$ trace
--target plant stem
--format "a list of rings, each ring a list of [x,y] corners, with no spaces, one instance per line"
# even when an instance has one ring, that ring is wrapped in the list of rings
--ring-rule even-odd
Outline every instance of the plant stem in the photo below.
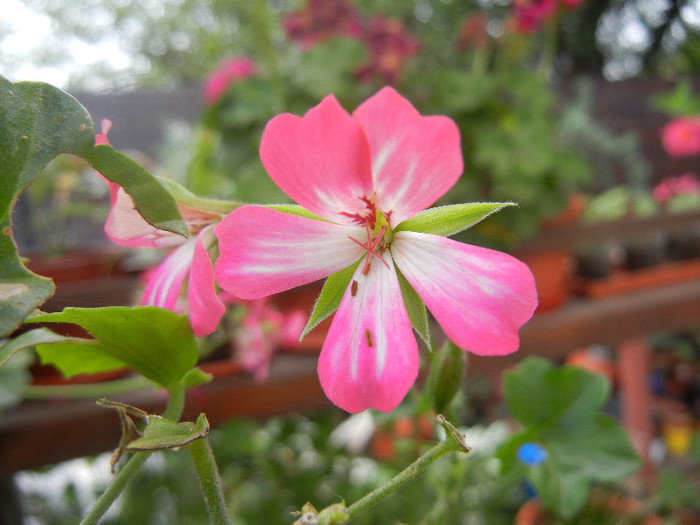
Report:
[[[101,495],[85,517],[80,523],[80,525],[95,525],[104,515],[124,489],[128,482],[146,460],[149,454],[146,452],[137,452],[130,458],[124,466],[114,477],[112,481],[105,491]],[[163,416],[175,421],[179,420],[184,409],[185,393],[184,388],[174,388],[170,390],[170,397]]]
[[[218,469],[211,446],[206,436],[204,439],[199,439],[193,442],[189,448],[197,471],[209,518],[211,525],[227,525],[230,523],[224,498]]]
[[[440,415],[437,420],[444,426],[447,433],[447,439],[433,447],[389,481],[349,506],[347,510],[350,518],[355,517],[391,494],[413,479],[437,459],[449,452],[460,452],[467,453],[470,449],[464,442],[462,436],[458,434],[455,428]]]
[[[97,501],[82,521],[80,525],[95,525],[100,520],[123,490],[130,479],[145,461],[148,457],[148,453],[135,453],[128,461],[120,471],[116,474],[111,483]]]

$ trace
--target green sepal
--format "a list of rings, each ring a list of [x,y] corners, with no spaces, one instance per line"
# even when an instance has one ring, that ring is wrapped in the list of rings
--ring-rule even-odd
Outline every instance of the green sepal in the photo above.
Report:
[[[242,202],[202,197],[193,193],[177,182],[171,179],[163,177],[157,177],[157,179],[165,188],[170,194],[176,202],[190,208],[210,213],[225,215],[237,208],[244,205]]]
[[[395,267],[403,299],[412,327],[425,343],[429,351],[433,351],[428,317],[426,308],[424,302],[396,266]]]
[[[101,144],[96,146],[87,147],[78,153],[107,179],[121,186],[133,200],[139,214],[150,224],[159,229],[186,236],[190,235],[188,229],[181,216],[174,199],[161,183],[141,165],[127,156],[113,149],[111,145]]]
[[[146,416],[147,424],[139,437],[129,442],[123,449],[127,452],[149,452],[168,449],[175,450],[181,449],[196,440],[205,438],[209,433],[210,429],[209,424],[204,414],[200,414],[196,423],[188,422],[177,423],[161,416],[153,415]]]
[[[347,289],[354,274],[362,259],[360,259],[352,265],[340,271],[333,274],[328,277],[315,304],[306,326],[303,331],[300,339],[302,339],[314,328],[325,319],[336,311],[339,306],[343,296]]]
[[[314,214],[303,207],[299,205],[289,204],[277,204],[275,205],[266,205],[265,207],[289,214],[325,222],[332,222]]]
[[[34,316],[26,322],[72,323],[83,327],[94,339],[81,339],[77,342],[57,342],[53,344],[40,344],[36,348],[43,361],[52,364],[68,377],[79,374],[110,370],[126,366],[130,367],[152,381],[168,389],[178,387],[195,365],[198,357],[196,343],[187,317],[154,306],[87,308],[67,308],[60,312]]]
[[[393,231],[410,231],[434,234],[444,236],[450,236],[470,227],[505,207],[518,205],[512,202],[502,203],[470,203],[449,205],[431,208],[423,211],[399,224]]]

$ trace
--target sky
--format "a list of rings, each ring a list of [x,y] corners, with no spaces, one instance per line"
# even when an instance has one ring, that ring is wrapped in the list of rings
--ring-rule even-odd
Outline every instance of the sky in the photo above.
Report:
[[[40,48],[51,33],[52,27],[49,17],[35,12],[25,6],[22,0],[0,0],[3,5],[0,15],[0,31],[6,23],[10,25],[9,35],[0,41],[0,58],[9,57],[11,64],[0,64],[0,75],[9,76],[10,81],[42,81],[66,89],[70,76],[84,70],[108,56],[113,65],[118,68],[128,68],[131,59],[120,50],[116,42],[104,41],[99,46],[86,44],[77,38],[70,42],[70,55],[65,57],[63,63],[57,66],[38,66],[26,61],[22,62],[17,59],[27,50]]]

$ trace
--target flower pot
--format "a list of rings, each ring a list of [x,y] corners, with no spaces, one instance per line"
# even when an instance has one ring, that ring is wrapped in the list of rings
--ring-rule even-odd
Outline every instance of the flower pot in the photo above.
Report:
[[[571,278],[573,274],[573,263],[571,253],[567,250],[552,251],[527,253],[519,256],[522,261],[528,265],[535,278],[539,302],[538,311],[552,310],[563,304],[572,295]]]

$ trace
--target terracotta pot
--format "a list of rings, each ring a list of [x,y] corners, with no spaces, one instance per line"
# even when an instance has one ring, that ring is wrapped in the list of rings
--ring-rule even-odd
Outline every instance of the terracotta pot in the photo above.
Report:
[[[571,281],[573,273],[571,252],[565,250],[536,253],[521,254],[519,258],[528,265],[535,278],[539,302],[538,311],[545,311],[555,309],[564,303],[572,294]]]

